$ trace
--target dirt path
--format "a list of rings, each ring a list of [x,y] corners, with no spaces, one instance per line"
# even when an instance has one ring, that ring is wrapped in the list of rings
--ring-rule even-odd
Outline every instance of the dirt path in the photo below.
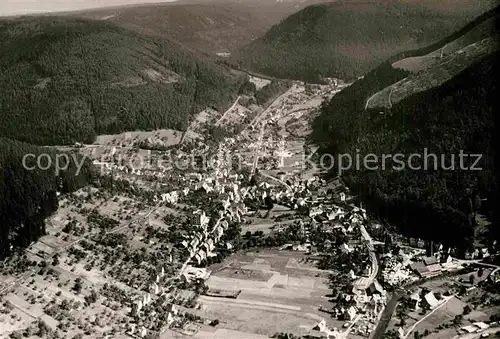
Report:
[[[391,99],[394,89],[392,86],[389,94],[388,97],[388,108],[391,108],[392,107],[392,103]]]
[[[220,122],[224,119],[229,112],[231,112],[238,103],[241,97],[242,96],[238,96],[237,98],[230,108],[226,110],[220,118],[215,122],[215,126],[218,126]]]
[[[378,92],[376,92],[376,93],[369,97],[366,102],[365,105],[365,110],[369,109],[368,108],[369,102],[376,96]]]
[[[287,96],[291,93],[296,90],[295,86],[293,86],[290,88],[284,93],[279,96],[274,100],[271,103],[267,108],[260,113],[245,127],[241,133],[242,135],[249,127],[253,127],[253,126],[263,115],[267,114],[268,111],[275,106],[276,103],[280,102],[283,98]]]
[[[430,316],[436,311],[438,310],[448,303],[451,299],[455,297],[455,295],[451,295],[453,296],[445,297],[447,299],[429,313],[419,320],[413,325],[410,328],[402,338],[402,339],[406,339],[413,331],[416,327],[416,326],[422,322]]]

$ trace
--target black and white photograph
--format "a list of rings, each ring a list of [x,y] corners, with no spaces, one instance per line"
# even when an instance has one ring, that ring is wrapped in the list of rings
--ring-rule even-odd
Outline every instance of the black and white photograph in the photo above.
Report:
[[[500,217],[497,67],[500,55],[500,3],[496,0],[0,0],[0,339],[465,339],[500,338]]]

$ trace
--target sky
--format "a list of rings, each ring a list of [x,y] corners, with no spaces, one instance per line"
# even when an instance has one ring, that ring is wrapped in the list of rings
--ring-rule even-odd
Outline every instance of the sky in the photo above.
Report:
[[[0,16],[5,16],[51,12],[70,11],[86,9],[105,7],[136,4],[167,2],[171,2],[176,0],[0,0]]]

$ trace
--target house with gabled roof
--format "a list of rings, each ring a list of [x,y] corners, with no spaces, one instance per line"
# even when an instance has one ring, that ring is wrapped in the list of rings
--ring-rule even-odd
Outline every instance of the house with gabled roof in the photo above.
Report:
[[[340,249],[342,253],[347,254],[353,252],[353,249],[349,247],[349,245],[345,243],[341,245],[340,244]]]
[[[205,242],[204,247],[206,248],[206,252],[213,251],[215,247],[215,245],[213,239],[209,239]]]
[[[436,257],[434,256],[428,256],[424,258],[423,257],[423,261],[426,266],[428,266],[433,265],[438,263],[438,261]]]
[[[206,260],[207,256],[207,252],[205,250],[201,249],[200,249],[198,253],[200,254],[201,258],[202,261]]]
[[[224,231],[223,227],[219,225],[219,227],[218,225],[214,232],[214,235],[217,241],[221,238],[224,232]]]
[[[128,334],[133,335],[135,333],[136,327],[138,325],[131,323],[128,324],[129,329]]]
[[[191,248],[194,248],[198,246],[200,241],[199,240],[199,239],[195,237],[191,240],[190,244]]]
[[[199,266],[200,265],[202,261],[202,257],[200,253],[199,252],[195,254],[194,258],[197,262]]]
[[[169,313],[173,313],[171,314],[176,315],[178,314],[178,310],[175,304],[171,303],[167,303],[165,307],[165,311]]]
[[[324,212],[322,206],[317,206],[312,208],[311,208],[309,213],[309,217],[313,218],[313,217],[321,215]]]
[[[193,237],[194,238],[198,240],[198,244],[199,244],[203,241],[205,237],[204,238],[205,234],[202,232],[196,232]]]
[[[418,289],[418,290],[414,292],[410,295],[409,300],[410,308],[414,310],[416,310],[420,308],[420,304],[421,300],[422,300],[420,296],[421,292],[421,289]]]
[[[434,309],[439,303],[439,302],[434,295],[432,291],[424,295],[424,297],[422,300],[422,306],[426,306],[430,308],[430,309]]]
[[[141,299],[140,300],[136,300],[132,305],[132,314],[135,315],[139,314],[143,306],[143,303]]]
[[[370,295],[378,294],[382,296],[385,296],[386,292],[383,288],[381,284],[379,283],[377,279],[374,279],[372,284],[369,286],[367,290],[367,294]]]
[[[346,311],[343,316],[344,316],[344,320],[353,321],[357,314],[357,311],[355,307],[354,306],[350,306]]]

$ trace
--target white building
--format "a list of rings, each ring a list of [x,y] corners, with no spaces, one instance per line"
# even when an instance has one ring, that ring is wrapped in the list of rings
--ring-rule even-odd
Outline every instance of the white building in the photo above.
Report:
[[[158,295],[159,293],[159,285],[158,287],[157,283],[153,283],[150,287],[150,293],[155,294],[153,295]]]
[[[340,246],[340,248],[341,252],[345,254],[347,254],[353,252],[353,249],[348,246],[349,245],[345,243]]]
[[[353,321],[357,314],[356,308],[353,306],[352,306],[347,309],[347,310],[344,314],[345,321],[346,320]]]

